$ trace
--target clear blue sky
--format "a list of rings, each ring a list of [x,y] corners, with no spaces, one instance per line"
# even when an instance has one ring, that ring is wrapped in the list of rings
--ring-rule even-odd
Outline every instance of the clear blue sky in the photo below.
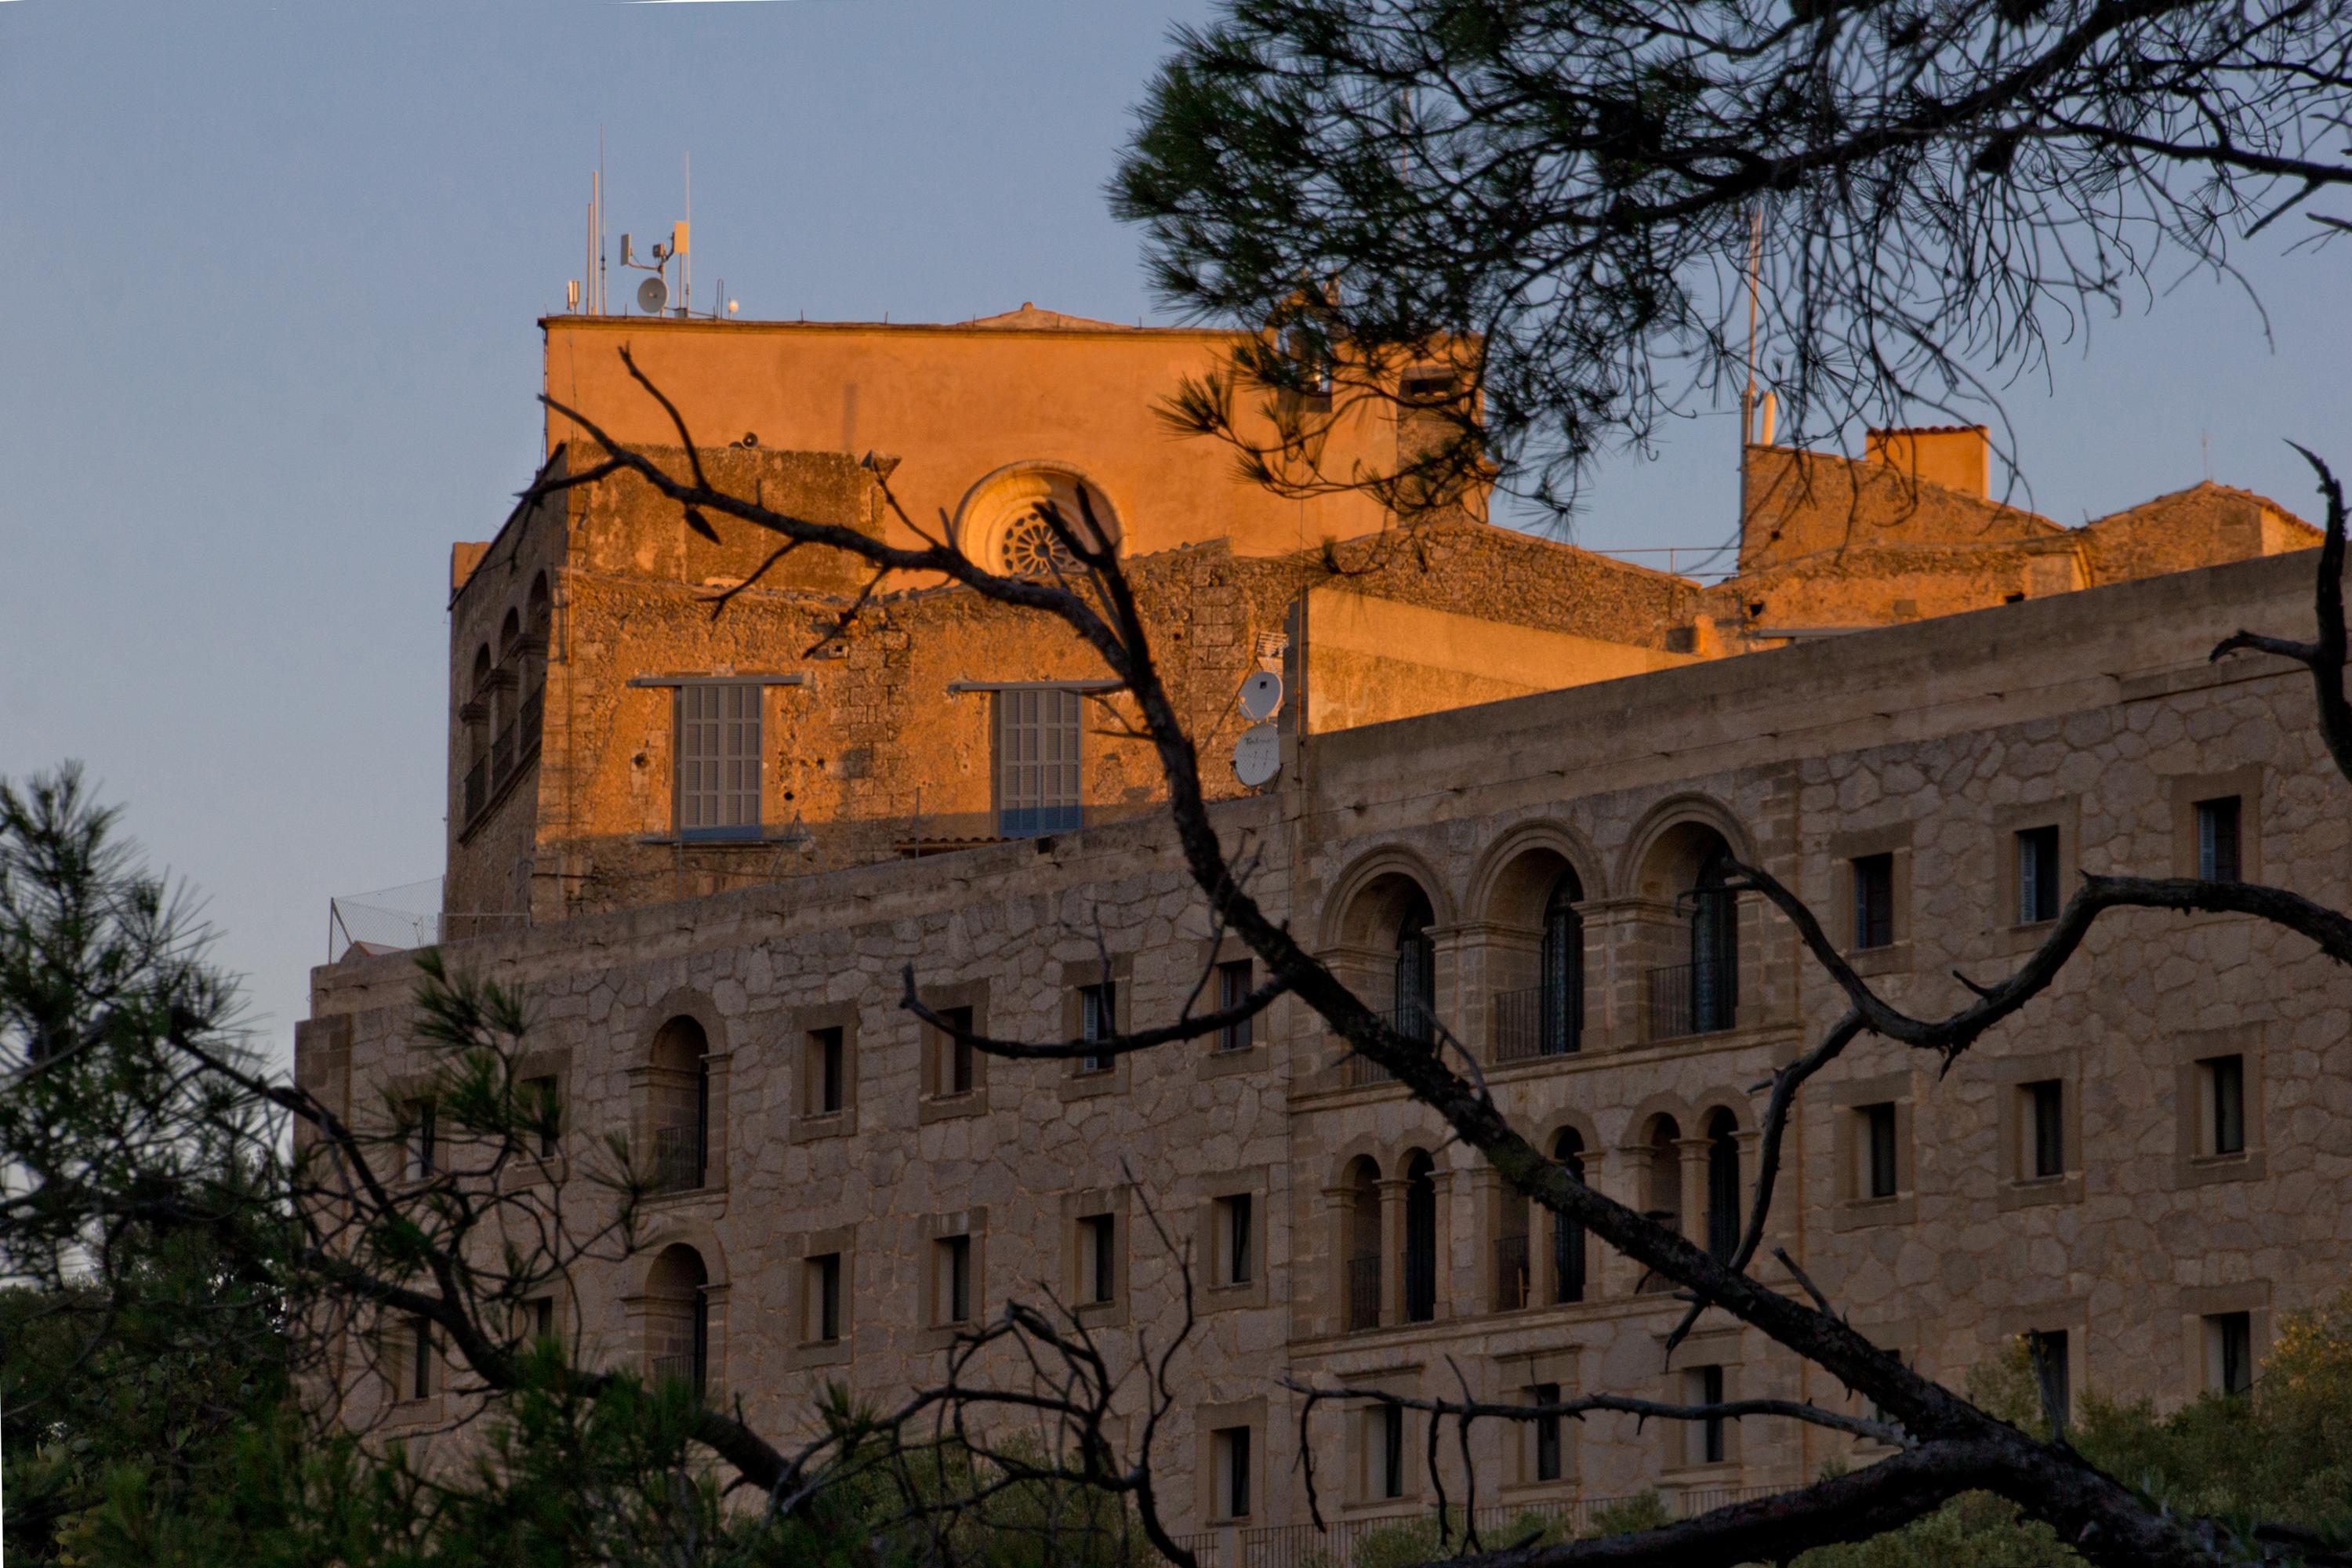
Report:
[[[589,173],[604,130],[611,229],[654,235],[679,215],[680,154],[693,153],[698,297],[721,276],[748,315],[952,320],[1035,302],[1109,319],[1161,319],[1145,294],[1134,236],[1108,219],[1100,191],[1171,20],[1207,10],[1106,0],[819,0],[636,6],[612,0],[0,0],[0,774],[82,758],[155,855],[204,892],[268,1041],[284,1050],[324,946],[327,897],[436,876],[442,856],[446,546],[491,532],[538,456],[536,318],[578,270]],[[2211,471],[2309,511],[2309,485],[2278,438],[2290,435],[2352,463],[2343,380],[2352,339],[2343,285],[2351,248],[2284,258],[2268,236],[2250,257],[2278,332],[2270,345],[2240,294],[2189,279],[2140,317],[2096,323],[2090,347],[2012,395],[2034,504],[2067,522],[2191,483]],[[1579,537],[1609,547],[1715,542],[1731,518],[1731,420],[1716,416],[1675,432],[1656,460],[1619,459],[1591,487]]]

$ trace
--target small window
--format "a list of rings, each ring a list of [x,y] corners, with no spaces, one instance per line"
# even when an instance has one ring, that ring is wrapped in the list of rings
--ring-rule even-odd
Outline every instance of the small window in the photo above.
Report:
[[[1405,1410],[1395,1405],[1382,1405],[1374,1412],[1373,1429],[1378,1437],[1376,1496],[1383,1500],[1395,1500],[1405,1496],[1406,1484]]]
[[[2197,802],[2194,808],[2198,837],[2198,877],[2210,881],[2236,882],[2242,879],[2241,834],[2242,813],[2240,797],[2234,795]]]
[[[1536,1415],[1532,1420],[1534,1458],[1533,1479],[1538,1481],[1556,1481],[1563,1479],[1561,1416],[1554,1413]],[[1530,1389],[1529,1404],[1539,1407],[1555,1405],[1559,1403],[1560,1390],[1559,1384],[1540,1384]]]
[[[561,1142],[561,1101],[558,1078],[548,1075],[524,1079],[520,1085],[522,1112],[536,1128],[535,1142],[539,1154],[544,1159],[558,1154]]]
[[[939,1093],[947,1096],[971,1094],[976,1085],[975,1052],[967,1037],[973,1032],[974,1010],[969,1005],[938,1009],[939,1016],[949,1027],[938,1033],[940,1058],[938,1074]]]
[[[1216,1517],[1229,1521],[1246,1520],[1252,1513],[1252,1430],[1245,1426],[1216,1429],[1213,1434],[1213,1449],[1216,1476]]]
[[[555,1337],[554,1300],[551,1297],[532,1298],[525,1303],[528,1331],[534,1342],[545,1342]]]
[[[407,1398],[420,1400],[430,1397],[435,1391],[435,1346],[431,1321],[421,1316],[411,1319],[405,1346]]]
[[[1727,1452],[1727,1427],[1724,1416],[1710,1413],[1691,1424],[1691,1461],[1696,1464],[1713,1465],[1726,1463]],[[1725,1400],[1725,1370],[1720,1364],[1694,1367],[1685,1373],[1688,1403],[1697,1406],[1719,1406]]]
[[[2020,831],[2015,835],[2019,924],[2025,925],[2056,919],[2060,911],[2060,832],[2058,826],[2051,826]]]
[[[1239,960],[1218,964],[1218,1007],[1223,1011],[1239,1007],[1246,1002],[1254,987],[1254,967],[1250,960]],[[1254,1017],[1223,1025],[1219,1032],[1218,1047],[1220,1051],[1238,1051],[1249,1049],[1254,1045]]]
[[[406,1173],[411,1180],[424,1180],[436,1176],[442,1168],[442,1152],[437,1134],[437,1102],[430,1098],[415,1101],[411,1108],[412,1122],[408,1143]]]
[[[1894,1197],[1898,1190],[1896,1106],[1891,1101],[1858,1107],[1857,1113],[1863,1135],[1861,1154],[1862,1194],[1870,1199]]]
[[[1003,689],[996,692],[996,746],[999,834],[1006,837],[1033,837],[1072,829],[1080,826],[1080,695],[1075,690],[1053,688]]]
[[[1853,945],[1858,951],[1890,947],[1895,941],[1894,914],[1894,857],[1890,852],[1856,858],[1852,863],[1853,895]]]
[[[804,1263],[804,1275],[806,1290],[804,1336],[809,1342],[831,1344],[841,1339],[843,1295],[843,1258],[838,1252],[810,1257]]]
[[[2049,1079],[2023,1084],[2021,1089],[2028,1112],[2026,1131],[2027,1142],[2025,1168],[2030,1180],[2063,1176],[2067,1169],[2064,1109],[2064,1087],[2062,1079]]]
[[[940,1238],[935,1245],[936,1286],[935,1321],[943,1326],[967,1323],[972,1321],[974,1302],[971,1260],[971,1237],[966,1235]]]
[[[1237,1194],[1216,1200],[1217,1237],[1220,1274],[1217,1284],[1232,1286],[1250,1283],[1254,1276],[1255,1248],[1254,1203],[1251,1194]]]
[[[1078,1222],[1079,1272],[1087,1303],[1106,1304],[1117,1300],[1117,1259],[1115,1217],[1110,1214],[1084,1216]]]
[[[845,1051],[845,1030],[839,1026],[809,1030],[806,1038],[807,1060],[807,1109],[804,1115],[835,1115],[845,1109],[846,1087]]]
[[[1081,1039],[1087,1042],[1107,1040],[1117,1035],[1115,982],[1105,981],[1079,988]],[[1079,1058],[1077,1070],[1081,1075],[1110,1071],[1115,1058],[1108,1052],[1100,1055],[1088,1054]]]
[[[2201,1061],[2198,1064],[2205,1104],[2205,1148],[2200,1152],[2213,1155],[2242,1154],[2246,1147],[2245,1095],[2245,1070],[2243,1056],[2231,1055]]]
[[[2251,1314],[2245,1310],[2207,1316],[2204,1321],[2209,1386],[2222,1394],[2233,1396],[2247,1394],[2252,1386],[2254,1373]]]
[[[677,688],[677,821],[679,837],[688,838],[759,837],[761,819],[761,686],[752,683],[689,684]]]
[[[2070,1341],[2067,1330],[2038,1331],[2028,1335],[2030,1346],[2038,1344],[2035,1359],[2046,1363],[2048,1371],[2047,1402],[2061,1425],[2071,1425],[2071,1385]]]

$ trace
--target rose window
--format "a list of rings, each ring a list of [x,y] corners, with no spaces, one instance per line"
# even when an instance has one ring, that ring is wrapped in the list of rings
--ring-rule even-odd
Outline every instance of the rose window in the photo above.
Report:
[[[1011,575],[1028,578],[1076,575],[1081,566],[1043,517],[1031,509],[1007,525],[1002,545],[1003,570]]]

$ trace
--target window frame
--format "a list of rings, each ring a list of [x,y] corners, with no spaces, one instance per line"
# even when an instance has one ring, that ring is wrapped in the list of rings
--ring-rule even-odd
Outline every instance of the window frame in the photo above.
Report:
[[[989,1107],[990,1058],[983,1052],[961,1047],[970,1069],[970,1088],[953,1089],[953,1055],[959,1048],[950,1035],[928,1023],[917,1024],[921,1061],[918,1111],[919,1125],[954,1118],[984,1114]],[[942,1016],[963,1014],[963,1026],[974,1034],[987,1033],[989,993],[985,979],[923,988],[922,999],[932,1011]]]
[[[1010,839],[1045,837],[1083,827],[1087,749],[1084,742],[1084,689],[1075,685],[1022,684],[992,689],[991,712],[992,808],[997,837]],[[1066,755],[1045,756],[1049,734],[1056,751],[1066,749]],[[1057,775],[1048,784],[1046,769]]]
[[[679,681],[673,686],[672,773],[673,832],[681,843],[756,841],[764,837],[767,799],[764,765],[766,682],[757,679],[709,679]],[[719,770],[720,781],[707,787],[689,780],[689,770],[708,766]],[[720,743],[708,752],[697,742],[700,726],[711,726]],[[730,782],[725,770],[748,764],[751,778],[747,787],[740,774]],[[749,713],[723,711],[730,700],[739,700]],[[711,713],[695,711],[707,703],[723,710]],[[707,806],[713,821],[697,821]],[[749,821],[740,817],[748,798]]]
[[[793,1055],[791,1142],[797,1142],[854,1135],[857,1127],[862,1061],[859,1041],[859,1004],[843,1003],[795,1012],[785,1022],[796,1042]],[[837,1069],[832,1074],[833,1099],[827,1097],[826,1070],[829,1062]]]

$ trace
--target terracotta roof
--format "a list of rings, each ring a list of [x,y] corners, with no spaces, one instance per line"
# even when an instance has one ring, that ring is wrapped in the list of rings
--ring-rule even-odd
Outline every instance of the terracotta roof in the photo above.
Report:
[[[1137,326],[1078,317],[1035,307],[1032,301],[1024,301],[1017,310],[973,319],[958,324],[961,326],[1024,330],[1138,331]]]

